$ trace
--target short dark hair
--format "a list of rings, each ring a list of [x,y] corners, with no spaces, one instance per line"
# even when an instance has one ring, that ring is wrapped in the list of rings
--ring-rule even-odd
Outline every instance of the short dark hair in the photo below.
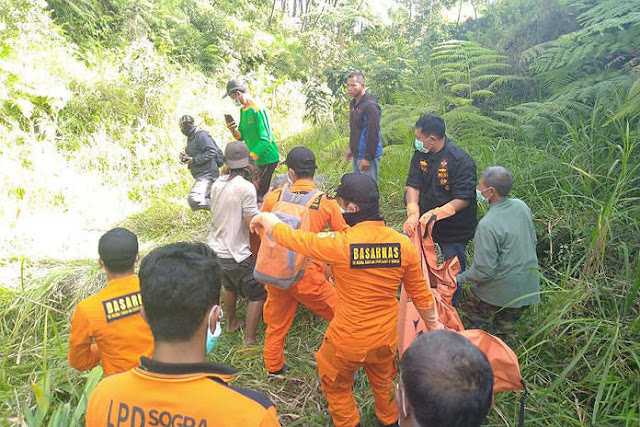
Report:
[[[292,168],[296,174],[298,179],[311,179],[314,177],[316,170],[315,168],[311,169],[301,169],[297,170],[293,168]]]
[[[500,166],[492,166],[486,168],[481,174],[481,178],[486,186],[494,188],[500,196],[505,197],[508,195],[513,185],[513,174],[505,168]]]
[[[488,413],[492,403],[493,387],[493,374],[492,369],[485,355],[466,338],[459,334],[447,331],[435,331],[419,335],[403,356],[400,363],[402,380],[407,399],[420,426],[439,427],[463,427],[480,426]]]
[[[146,317],[155,340],[164,341],[186,341],[194,335],[210,308],[219,302],[220,292],[220,272],[215,252],[204,243],[195,243],[179,242],[157,248],[144,257],[141,263],[139,272],[142,301]]]
[[[426,137],[433,135],[440,139],[445,137],[446,133],[446,126],[443,118],[437,115],[433,114],[423,114],[417,121],[414,128],[420,128],[420,132]]]
[[[360,71],[353,71],[348,75],[347,79],[351,78],[355,78],[360,84],[365,85],[365,78],[362,72]]]

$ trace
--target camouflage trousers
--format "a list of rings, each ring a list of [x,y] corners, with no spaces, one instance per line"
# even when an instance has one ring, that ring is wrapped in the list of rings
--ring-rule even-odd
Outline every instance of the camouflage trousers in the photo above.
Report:
[[[526,307],[512,308],[503,308],[489,304],[479,299],[473,292],[469,292],[465,297],[461,305],[461,316],[466,329],[481,329],[499,337],[508,344],[511,345],[515,337],[515,332],[518,320]]]

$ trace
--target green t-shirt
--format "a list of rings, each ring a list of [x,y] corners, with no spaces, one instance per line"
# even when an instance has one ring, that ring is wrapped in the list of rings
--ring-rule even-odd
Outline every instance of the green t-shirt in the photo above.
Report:
[[[254,156],[257,165],[262,165],[274,163],[279,161],[279,152],[274,140],[266,110],[258,107],[255,103],[252,102],[247,108],[241,108],[240,115],[240,122],[238,126],[238,130],[242,136],[239,138],[245,142],[249,150]]]
[[[457,276],[460,284],[469,282],[473,284],[472,292],[481,300],[498,307],[520,307],[538,303],[540,290],[536,249],[536,236],[531,214],[527,205],[519,199],[503,199],[502,201],[492,204],[487,213],[478,224],[474,238],[474,255],[473,266]]]

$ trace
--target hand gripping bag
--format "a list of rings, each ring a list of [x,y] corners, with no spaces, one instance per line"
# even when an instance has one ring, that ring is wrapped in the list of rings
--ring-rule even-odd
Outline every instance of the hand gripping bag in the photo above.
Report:
[[[305,272],[309,259],[305,256],[292,251],[276,243],[272,236],[265,232],[262,236],[254,270],[254,277],[257,281],[284,289],[287,289],[301,279]],[[287,184],[282,190],[280,198],[274,205],[272,211],[281,220],[287,224],[293,229],[306,231],[310,231],[309,208],[322,193],[317,188],[305,194],[291,192]]]

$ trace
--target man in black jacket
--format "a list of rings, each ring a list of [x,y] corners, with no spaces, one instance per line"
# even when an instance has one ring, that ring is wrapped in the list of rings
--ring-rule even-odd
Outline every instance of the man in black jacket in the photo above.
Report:
[[[350,103],[350,144],[345,156],[345,161],[353,160],[353,173],[361,172],[371,176],[377,183],[378,179],[378,166],[383,152],[380,129],[380,123],[381,109],[375,96],[365,91],[365,80],[362,72],[356,71],[349,74],[347,81],[347,90],[352,99]]]
[[[206,131],[199,129],[195,124],[193,117],[189,115],[183,115],[179,121],[179,125],[182,132],[187,138],[187,142],[185,151],[180,153],[179,157],[181,162],[187,165],[195,181],[187,198],[189,205],[193,211],[203,209],[210,210],[210,197],[211,187],[213,183],[219,176],[219,171],[218,167],[224,165],[224,156],[222,152],[210,135]]]

